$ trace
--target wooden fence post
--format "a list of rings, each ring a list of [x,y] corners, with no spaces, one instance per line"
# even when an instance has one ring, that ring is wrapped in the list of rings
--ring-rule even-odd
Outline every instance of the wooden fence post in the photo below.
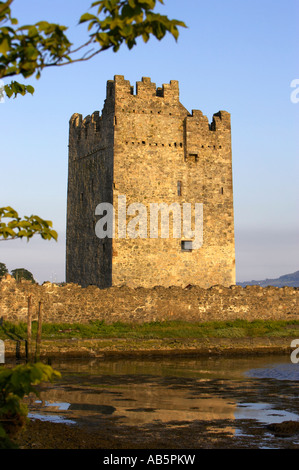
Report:
[[[41,337],[42,333],[42,303],[40,300],[38,310],[38,327],[36,339],[36,350],[35,359],[36,361],[39,360],[40,354]]]
[[[32,297],[31,294],[28,298],[28,306],[27,325],[27,334],[26,353],[26,360],[29,360],[30,362],[31,356],[31,352],[32,332]]]

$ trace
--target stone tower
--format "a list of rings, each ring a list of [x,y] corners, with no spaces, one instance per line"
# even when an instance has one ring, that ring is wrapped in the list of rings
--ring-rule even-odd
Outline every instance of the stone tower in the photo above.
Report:
[[[159,88],[146,77],[136,84],[136,91],[123,76],[118,75],[107,82],[107,93],[105,103],[101,114],[97,111],[83,120],[81,114],[75,114],[70,118],[69,141],[69,167],[67,215],[66,280],[83,286],[94,285],[101,287],[127,285],[133,287],[142,286],[146,287],[195,284],[204,287],[219,284],[227,286],[235,284],[235,258],[230,114],[224,111],[214,114],[212,122],[198,110],[189,111],[179,102],[179,83],[173,80]],[[203,204],[203,243],[199,249],[193,249],[192,241],[184,236],[161,238],[161,221],[157,238],[151,238],[149,223],[146,228],[148,236],[133,238],[119,228],[120,213],[136,202],[143,204],[148,211],[147,222],[149,222],[151,203]],[[100,218],[96,213],[96,207],[103,202],[112,204],[115,211],[115,236],[103,238],[96,237],[95,228]],[[125,221],[129,222],[137,215],[128,211]],[[173,227],[170,220],[170,236]]]

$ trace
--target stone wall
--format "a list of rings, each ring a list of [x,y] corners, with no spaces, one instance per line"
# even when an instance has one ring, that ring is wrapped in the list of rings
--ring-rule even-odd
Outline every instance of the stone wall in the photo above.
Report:
[[[84,288],[74,284],[67,284],[63,286],[47,283],[40,285],[25,281],[18,283],[8,276],[0,281],[0,317],[12,321],[26,321],[28,296],[32,295],[33,305],[33,319],[37,319],[37,309],[39,300],[43,302],[43,317],[45,322],[88,322],[92,320],[103,320],[108,323],[117,321],[132,322],[142,322],[172,320],[201,321],[244,319],[248,320],[261,319],[299,319],[299,288],[283,287],[284,288],[251,286],[244,288],[237,286],[226,287],[216,286],[206,289],[195,286],[184,288],[177,287],[133,288],[126,287],[101,289],[94,286]]]

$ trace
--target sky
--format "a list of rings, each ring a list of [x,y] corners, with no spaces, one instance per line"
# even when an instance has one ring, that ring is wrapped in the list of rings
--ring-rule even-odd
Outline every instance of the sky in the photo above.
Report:
[[[13,206],[21,216],[35,214],[52,221],[58,233],[58,243],[35,237],[29,242],[17,240],[3,242],[0,247],[0,261],[6,264],[9,270],[23,267],[31,271],[39,284],[45,281],[60,282],[65,280],[65,245],[68,156],[68,129],[70,116],[76,112],[85,116],[103,108],[106,90],[106,82],[116,75],[124,75],[133,85],[144,76],[149,77],[159,86],[172,80],[178,80],[180,85],[180,101],[188,110],[199,109],[211,120],[214,113],[224,109],[231,114],[236,260],[237,282],[276,277],[299,270],[299,167],[298,149],[299,99],[298,34],[299,5],[297,0],[216,0],[209,2],[194,0],[165,0],[158,10],[169,17],[184,21],[189,28],[181,29],[177,43],[170,35],[160,42],[153,38],[146,45],[141,40],[131,52],[124,46],[116,53],[107,50],[90,61],[45,70],[39,80],[32,78],[21,82],[35,86],[35,95],[8,99],[0,104],[1,206]],[[69,37],[77,46],[87,39],[86,25],[78,25],[78,18],[89,9],[92,0],[14,0],[12,12],[21,25],[45,20],[69,26]],[[290,85],[296,78],[298,91]]]

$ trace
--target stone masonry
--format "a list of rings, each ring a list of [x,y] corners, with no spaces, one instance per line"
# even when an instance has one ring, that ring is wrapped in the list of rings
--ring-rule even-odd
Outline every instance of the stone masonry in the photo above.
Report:
[[[33,308],[33,320],[37,320],[38,304],[42,302],[43,319],[44,323],[86,323],[97,320],[113,323],[117,321],[141,323],[145,322],[177,320],[200,322],[218,320],[224,320],[244,319],[249,321],[256,320],[294,320],[299,318],[299,288],[285,287],[281,288],[271,287],[249,286],[245,288],[238,286],[225,287],[221,286],[216,286],[206,289],[195,286],[184,288],[178,286],[147,288],[112,287],[103,289],[93,286],[83,288],[78,285],[70,284],[59,286],[48,282],[41,285],[33,284],[29,281],[16,282],[14,278],[8,276],[0,281],[0,317],[11,322],[27,321],[28,303],[28,297],[31,296]]]
[[[129,287],[179,286],[183,287],[193,284],[206,288],[216,284],[227,286],[235,284],[235,263],[231,139],[230,114],[222,110],[213,115],[212,123],[198,110],[189,111],[179,102],[179,83],[173,80],[159,88],[146,77],[136,84],[136,94],[130,82],[118,75],[107,82],[107,95],[101,115],[98,111],[82,120],[82,115],[74,114],[70,119],[69,142],[69,162],[67,222],[66,280],[84,287],[94,285],[102,288],[125,285]],[[187,238],[162,238],[160,229],[158,238],[150,238],[148,222],[146,238],[119,237],[118,217],[121,210],[127,209],[129,205],[136,202],[144,204],[150,214],[150,203],[180,203],[203,203],[203,243],[200,249],[182,250],[182,242]],[[95,227],[99,219],[95,212],[97,205],[105,202],[112,204],[115,210],[115,238],[98,238],[95,233]],[[126,207],[119,206],[119,196],[126,196]],[[127,224],[137,215],[131,213],[127,218]]]

